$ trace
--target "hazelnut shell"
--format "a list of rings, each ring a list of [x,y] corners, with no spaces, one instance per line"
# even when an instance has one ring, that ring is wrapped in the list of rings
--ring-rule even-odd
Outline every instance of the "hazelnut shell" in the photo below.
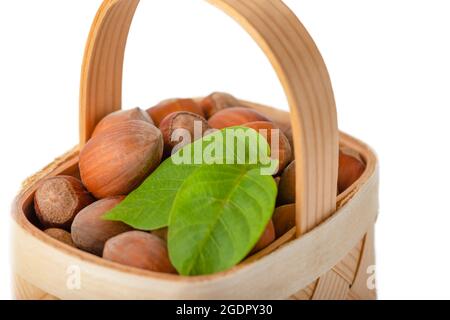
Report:
[[[103,219],[104,214],[119,204],[125,197],[112,197],[95,202],[81,211],[76,217],[72,225],[71,232],[73,241],[78,248],[96,255],[101,256],[103,251],[104,245],[107,240],[119,234],[132,230],[131,227],[121,222],[115,221],[111,221]]]
[[[153,107],[148,109],[147,112],[150,116],[158,128],[163,119],[172,113],[181,111],[185,111],[189,112],[194,113],[202,117],[206,116],[205,115],[201,107],[192,99],[169,99],[171,100],[166,100]]]
[[[363,161],[357,158],[360,155],[354,155],[349,151],[341,150],[339,154],[339,162],[338,185],[338,192],[341,193],[345,191],[353,185],[361,176],[364,172],[366,167]]]
[[[286,167],[281,176],[279,186],[277,204],[279,205],[290,204],[295,203],[296,197],[296,176],[295,159]]]
[[[287,232],[296,226],[296,219],[295,204],[289,204],[276,208],[273,218],[274,225],[276,237],[278,238],[282,236]]]
[[[229,94],[220,92],[215,92],[203,99],[199,104],[203,110],[207,119],[211,118],[215,114],[220,111],[227,108],[236,107],[240,107],[240,102],[233,96]]]
[[[167,242],[168,238],[168,228],[162,228],[160,229],[159,229],[151,231],[151,235],[152,234],[156,236]]]
[[[70,233],[65,230],[56,228],[51,228],[44,231],[44,232],[51,237],[72,247],[75,247],[75,244],[74,244]]]
[[[70,176],[57,176],[45,179],[35,192],[34,199],[34,204],[36,215],[38,219],[44,228],[59,228],[69,230],[72,222],[76,215],[84,208],[95,201],[95,200],[85,188],[80,180]]]
[[[110,239],[106,242],[103,254],[103,258],[120,264],[161,273],[176,273],[175,269],[172,265],[169,258],[166,242],[158,237],[152,234],[140,231],[131,231],[122,234]]]
[[[253,249],[252,248],[251,254],[253,254],[258,252],[269,246],[272,242],[274,242],[276,238],[275,235],[275,231],[274,224],[272,220],[270,220],[264,232],[259,240]]]
[[[208,122],[202,117],[194,113],[182,111],[180,112],[176,112],[169,115],[160,123],[160,129],[162,133],[164,141],[164,152],[166,156],[170,156],[172,150],[176,151],[202,137],[209,129]],[[183,135],[179,140],[175,141],[172,139],[174,133]],[[185,131],[181,132],[176,131],[181,129]],[[186,133],[190,136],[185,136]]]
[[[289,127],[283,131],[289,142],[291,147],[292,151],[293,158],[295,158],[295,154],[294,151],[295,147],[293,135],[292,127]]]
[[[263,121],[259,121],[255,122],[252,122],[244,124],[245,127],[251,128],[259,132],[261,130],[266,130],[263,132],[267,134],[266,138],[271,148],[272,156],[276,157],[275,151],[275,147],[272,143],[272,130],[278,130],[279,138],[278,148],[279,172],[283,171],[287,165],[291,162],[292,158],[292,149],[288,140],[282,130],[277,127],[272,122]],[[260,134],[264,134],[261,131]]]
[[[266,121],[271,122],[268,118],[259,112],[249,108],[239,107],[234,107],[221,110],[212,116],[208,121],[210,127],[216,129],[223,129],[228,127],[239,126],[251,122],[262,121]]]
[[[117,124],[128,121],[133,120],[138,120],[150,123],[150,124],[154,124],[148,113],[143,110],[139,108],[135,108],[130,110],[121,110],[110,114],[101,120],[97,125],[91,137],[93,137],[107,130],[111,127]]]
[[[114,125],[104,132],[96,136],[87,143],[80,154],[79,166],[82,181],[87,188],[96,198],[100,199],[108,197],[128,194],[140,185],[157,167],[161,162],[163,151],[163,140],[162,135],[159,129],[149,123],[133,120]]]

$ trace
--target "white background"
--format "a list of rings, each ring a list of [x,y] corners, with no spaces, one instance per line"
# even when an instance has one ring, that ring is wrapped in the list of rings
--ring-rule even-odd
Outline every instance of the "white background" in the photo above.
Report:
[[[380,298],[450,298],[449,254],[450,234],[449,184],[450,178],[450,40],[450,2],[446,0],[285,0],[307,27],[321,50],[329,68],[337,99],[340,128],[370,144],[379,154],[381,166],[381,209],[377,229],[378,288]],[[37,171],[77,143],[78,117],[78,92],[80,69],[85,41],[100,0],[0,0],[0,111],[1,162],[0,283],[0,298],[9,298],[9,222],[10,204],[23,179]],[[282,89],[267,59],[246,33],[233,21],[214,8],[199,0],[143,0],[133,26],[126,58],[124,86],[124,106],[148,107],[162,99],[170,97],[203,95],[215,90],[229,91],[239,97],[287,109]]]

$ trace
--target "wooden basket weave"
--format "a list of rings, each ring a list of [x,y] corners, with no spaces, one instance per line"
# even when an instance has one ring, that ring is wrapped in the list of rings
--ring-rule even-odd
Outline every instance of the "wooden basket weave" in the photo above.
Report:
[[[44,177],[62,174],[78,176],[78,147],[58,159],[42,171],[26,181],[13,206],[13,246],[15,294],[18,299],[375,299],[376,295],[373,285],[374,245],[373,232],[378,210],[378,171],[377,160],[371,149],[359,141],[338,131],[334,96],[326,67],[312,39],[295,15],[279,0],[208,0],[239,22],[252,36],[269,58],[279,77],[289,102],[291,113],[248,102],[242,101],[245,106],[259,110],[269,116],[283,129],[292,125],[295,146],[296,168],[296,227],[277,240],[271,246],[228,271],[208,276],[186,277],[156,273],[119,265],[70,247],[51,238],[33,225],[33,194]],[[81,82],[80,121],[80,147],[88,140],[96,124],[106,115],[121,108],[122,71],[127,35],[139,0],[105,0],[96,17],[87,43]],[[338,146],[351,149],[360,154],[367,166],[366,171],[346,192],[337,197]],[[80,286],[75,288],[67,284],[74,269],[79,272]]]

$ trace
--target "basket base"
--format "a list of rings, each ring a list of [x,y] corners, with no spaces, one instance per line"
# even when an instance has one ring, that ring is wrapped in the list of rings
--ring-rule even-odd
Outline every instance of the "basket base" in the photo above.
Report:
[[[15,274],[13,282],[13,299],[18,300],[59,300],[58,298],[49,294],[24,280]],[[367,289],[356,292],[350,288],[347,293],[346,297],[341,297],[341,299],[354,300],[376,300],[377,296],[375,290],[371,290]],[[309,287],[302,290],[298,293],[288,299],[289,300],[309,300],[313,297],[316,287],[316,283],[312,283]]]

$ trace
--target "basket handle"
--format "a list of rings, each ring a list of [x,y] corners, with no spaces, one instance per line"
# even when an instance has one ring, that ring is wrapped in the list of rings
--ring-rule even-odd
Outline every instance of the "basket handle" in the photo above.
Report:
[[[292,11],[279,0],[207,0],[233,18],[250,34],[263,50],[272,64],[283,86],[290,107],[295,148],[297,178],[296,183],[297,197],[296,210],[297,232],[298,236],[310,230],[330,216],[336,209],[338,158],[338,135],[337,118],[334,97],[330,80],[325,64],[313,40]],[[86,143],[98,122],[106,115],[121,108],[122,75],[125,47],[130,26],[140,0],[105,0],[98,12],[91,30],[85,53],[82,71],[80,99],[80,145]]]

